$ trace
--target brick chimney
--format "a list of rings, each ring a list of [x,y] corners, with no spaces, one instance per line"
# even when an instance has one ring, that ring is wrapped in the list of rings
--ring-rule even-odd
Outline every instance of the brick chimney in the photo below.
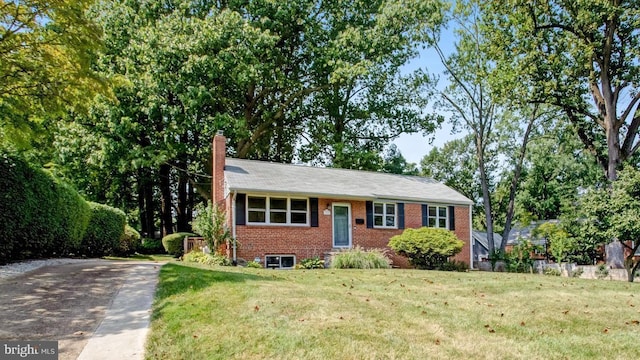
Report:
[[[212,144],[212,201],[218,205],[223,210],[225,205],[224,196],[224,174],[226,151],[226,139],[221,130],[219,130],[213,139]]]

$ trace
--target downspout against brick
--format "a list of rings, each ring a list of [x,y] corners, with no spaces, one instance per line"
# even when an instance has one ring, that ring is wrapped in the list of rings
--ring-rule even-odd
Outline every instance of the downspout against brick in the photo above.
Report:
[[[231,214],[232,220],[231,218],[232,232],[233,245],[232,252],[232,260],[234,265],[237,265],[236,234],[236,199],[237,191],[234,191],[232,195],[231,204]]]

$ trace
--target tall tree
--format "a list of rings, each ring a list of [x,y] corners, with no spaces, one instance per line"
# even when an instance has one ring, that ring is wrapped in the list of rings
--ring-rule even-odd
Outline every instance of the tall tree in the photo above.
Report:
[[[580,211],[582,236],[591,239],[594,243],[605,244],[616,242],[626,249],[623,262],[628,275],[628,281],[633,282],[636,272],[640,267],[640,261],[634,256],[640,248],[640,171],[628,165],[621,171],[619,180],[613,183],[610,188],[592,189],[581,199]]]
[[[0,142],[21,146],[28,146],[32,135],[47,131],[46,119],[56,118],[70,108],[76,111],[81,111],[95,93],[107,90],[90,67],[100,44],[100,29],[84,14],[92,0],[26,1],[9,1],[3,0],[0,4],[0,80]]]
[[[560,107],[573,124],[581,141],[596,158],[603,168],[609,180],[617,179],[617,168],[640,147],[637,135],[640,124],[640,112],[638,108],[640,93],[640,3],[636,0],[575,1],[539,1],[510,0],[506,1],[491,1],[484,4],[492,47],[491,53],[498,69],[512,69],[511,76],[502,78],[503,91],[514,97],[531,98],[532,102],[549,104]]]

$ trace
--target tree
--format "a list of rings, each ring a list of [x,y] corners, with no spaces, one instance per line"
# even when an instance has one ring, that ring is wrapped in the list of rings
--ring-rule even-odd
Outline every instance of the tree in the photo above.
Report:
[[[68,109],[81,112],[96,92],[106,92],[106,88],[91,67],[96,51],[100,45],[100,30],[85,13],[92,0],[28,1],[18,1],[3,1],[0,5],[0,80],[0,142],[4,142],[22,147],[28,146],[32,135],[48,132],[45,120],[60,116]]]
[[[610,188],[593,188],[580,200],[580,213],[581,235],[595,243],[604,245],[613,242],[617,242],[626,250],[624,265],[628,275],[628,281],[632,282],[636,271],[640,268],[640,261],[634,260],[634,256],[640,247],[640,171],[631,166],[627,166],[620,171],[618,180],[612,183]]]
[[[495,61],[497,69],[510,69],[511,76],[500,78],[503,92],[517,98],[531,98],[530,102],[547,104],[559,107],[573,124],[582,143],[596,158],[610,180],[617,179],[617,170],[623,162],[635,153],[640,145],[637,136],[640,119],[638,108],[640,97],[640,35],[639,29],[640,5],[639,1],[603,1],[571,2],[559,1],[533,2],[521,0],[485,2],[486,23],[492,46],[491,57]]]
[[[506,154],[508,159],[512,159],[511,182],[506,203],[503,238],[508,238],[515,207],[515,196],[529,139],[537,124],[543,119],[547,109],[539,106],[524,106],[523,102],[504,96],[493,89],[492,76],[496,76],[494,64],[487,59],[486,48],[487,42],[485,30],[482,26],[483,16],[480,2],[474,0],[465,2],[457,2],[451,16],[452,20],[456,25],[457,36],[454,53],[447,56],[439,45],[434,46],[445,69],[450,84],[443,90],[439,91],[441,99],[436,105],[439,109],[450,113],[454,129],[461,127],[468,131],[473,142],[483,203],[484,217],[488,238],[489,252],[494,253],[495,212],[491,194],[493,176],[490,171],[500,160],[498,155],[501,136],[511,141],[502,142],[509,145],[510,153]],[[499,250],[503,253],[506,242],[502,242]],[[518,135],[517,140],[513,140],[513,133]]]
[[[577,249],[577,243],[575,239],[557,223],[549,222],[545,222],[535,229],[532,235],[536,237],[546,238],[548,246],[548,250],[558,264],[562,264],[563,261],[567,260],[568,256]]]
[[[436,228],[423,227],[418,229],[411,228],[404,230],[402,234],[393,236],[390,240],[388,246],[398,254],[407,257],[413,266],[423,269],[435,269],[445,263],[448,259],[461,251],[464,243],[458,239],[452,231],[444,229]]]
[[[418,175],[418,169],[414,163],[408,163],[400,151],[395,144],[391,144],[387,149],[384,155],[384,162],[382,170],[384,172],[396,174],[411,175]]]
[[[197,214],[192,222],[193,230],[204,238],[207,245],[212,251],[217,253],[222,245],[227,244],[231,239],[231,235],[229,230],[226,225],[226,214],[215,204],[208,203],[206,207],[201,203],[195,206],[194,212]]]

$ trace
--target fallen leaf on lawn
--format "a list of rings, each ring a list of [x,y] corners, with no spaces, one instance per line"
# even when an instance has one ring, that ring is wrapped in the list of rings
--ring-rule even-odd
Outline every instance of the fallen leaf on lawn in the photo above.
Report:
[[[345,319],[341,316],[338,318],[341,320]]]
[[[566,315],[569,311],[570,310],[564,310],[562,313]]]
[[[521,321],[520,326],[525,326],[526,325],[524,321]]]
[[[259,311],[260,308],[257,304],[254,308],[254,309],[256,312]]]
[[[491,333],[495,333],[495,330],[492,328],[488,328],[488,331]]]
[[[84,335],[84,332],[82,331],[77,331],[72,334],[74,335]]]
[[[194,333],[193,338],[198,338],[198,335],[195,335]]]
[[[608,333],[609,332],[609,328],[604,328],[603,331],[603,333]]]
[[[440,345],[440,340],[438,339],[436,339],[435,342],[436,345]]]

